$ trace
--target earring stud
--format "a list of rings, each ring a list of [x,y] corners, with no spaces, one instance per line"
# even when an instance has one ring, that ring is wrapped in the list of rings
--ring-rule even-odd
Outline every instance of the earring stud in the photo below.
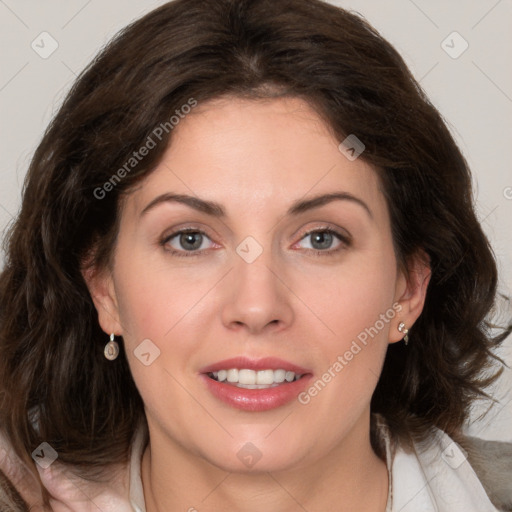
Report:
[[[110,336],[110,341],[105,345],[104,352],[105,358],[111,361],[116,359],[118,357],[119,353],[119,347],[118,343],[114,340],[115,336],[113,332]]]
[[[397,328],[400,333],[404,334],[404,338],[403,338],[405,345],[407,345],[409,340],[408,334],[409,330],[406,327],[404,322],[400,322]]]

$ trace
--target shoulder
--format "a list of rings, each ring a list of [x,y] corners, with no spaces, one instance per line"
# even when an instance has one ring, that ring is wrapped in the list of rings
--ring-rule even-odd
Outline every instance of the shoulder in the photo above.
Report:
[[[2,470],[0,470],[0,511],[8,510],[14,512],[24,512],[29,510],[28,506],[21,496],[16,490],[11,482]]]
[[[14,512],[23,511],[31,509],[34,510],[36,505],[42,506],[42,500],[41,487],[34,475],[19,458],[15,453],[11,445],[5,436],[0,432],[0,510],[8,510]]]
[[[394,505],[404,512],[414,511],[465,512],[501,512],[512,511],[512,444],[462,436],[456,442],[444,432],[434,428],[431,435],[422,442],[413,442],[412,449],[395,445],[392,466],[392,488]]]
[[[499,441],[489,441],[465,435],[458,435],[456,441],[443,431],[434,427],[422,440],[401,440],[395,436],[385,418],[380,414],[373,413],[372,418],[372,433],[377,450],[386,461],[390,480],[390,498],[387,511],[420,512],[512,512],[512,443]]]
[[[512,443],[508,442],[486,440],[469,436],[464,436],[459,439],[459,444],[467,455],[468,460],[474,470],[478,476],[490,499],[497,506],[499,510],[508,511],[512,511]]]
[[[41,512],[53,509],[72,510],[76,512],[89,511],[92,503],[104,512],[133,512],[129,500],[129,468],[127,464],[111,465],[104,469],[104,477],[99,480],[92,480],[80,477],[80,468],[62,464],[58,458],[48,465],[42,467],[34,462],[34,467],[28,468],[15,453],[11,445],[4,435],[0,431],[0,511],[19,512]],[[51,508],[44,504],[43,494],[49,495]]]

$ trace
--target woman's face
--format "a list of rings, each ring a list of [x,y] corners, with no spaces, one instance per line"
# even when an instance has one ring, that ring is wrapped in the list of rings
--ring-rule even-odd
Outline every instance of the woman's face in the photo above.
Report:
[[[200,105],[173,130],[173,141],[160,164],[124,202],[112,273],[94,293],[103,329],[123,336],[131,372],[145,404],[153,449],[166,446],[230,471],[271,470],[302,467],[367,439],[369,404],[380,373],[387,346],[403,337],[396,327],[403,320],[409,327],[419,314],[422,300],[397,269],[387,206],[375,171],[360,159],[348,159],[314,111],[300,99],[253,101],[226,98]]]

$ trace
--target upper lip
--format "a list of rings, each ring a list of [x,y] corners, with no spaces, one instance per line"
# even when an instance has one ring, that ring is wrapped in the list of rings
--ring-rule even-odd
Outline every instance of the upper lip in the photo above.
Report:
[[[201,368],[198,372],[205,374],[221,370],[236,369],[250,369],[255,371],[271,369],[273,370],[282,369],[293,372],[300,375],[311,373],[310,370],[304,368],[297,365],[281,359],[273,357],[269,357],[258,359],[253,359],[243,356],[233,358],[219,361]]]

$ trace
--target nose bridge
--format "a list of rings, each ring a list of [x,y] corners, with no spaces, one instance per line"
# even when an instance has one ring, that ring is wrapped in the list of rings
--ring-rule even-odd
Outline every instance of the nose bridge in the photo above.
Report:
[[[234,271],[236,278],[235,286],[245,294],[253,295],[257,292],[268,294],[276,292],[276,278],[274,273],[270,270],[276,265],[275,258],[269,248],[263,249],[258,253],[254,247],[250,247],[242,256],[238,253],[243,251],[239,248],[247,248],[247,244],[244,246],[240,245],[237,251],[238,259],[235,263]]]
[[[242,240],[236,248],[233,271],[222,313],[223,321],[226,326],[243,324],[252,332],[257,332],[269,324],[278,324],[283,326],[291,321],[293,315],[286,287],[281,282],[275,269],[280,267],[276,254],[272,251],[270,238],[265,238],[265,246],[253,237],[249,236]]]
[[[276,276],[269,270],[276,265],[275,258],[271,249],[271,243],[267,238],[265,245],[260,244],[256,239],[250,236],[245,239],[237,246],[234,272],[235,276],[235,288],[239,301],[244,301],[248,304],[251,302],[260,309],[269,308],[270,302],[275,300],[275,295],[279,293],[277,289]]]

